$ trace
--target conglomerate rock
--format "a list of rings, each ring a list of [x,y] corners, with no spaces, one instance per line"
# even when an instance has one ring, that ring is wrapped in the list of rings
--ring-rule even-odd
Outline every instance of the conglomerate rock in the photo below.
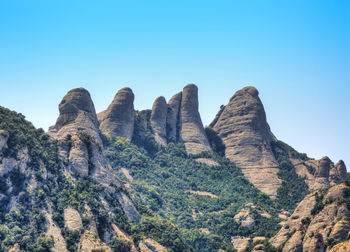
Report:
[[[124,137],[131,141],[133,135],[134,125],[134,104],[133,106],[134,98],[134,94],[130,88],[126,87],[119,90],[115,96],[112,102],[107,109],[101,112],[97,115],[100,122],[100,130],[104,133],[110,134],[111,135]]]
[[[152,111],[150,121],[153,132],[155,136],[155,139],[158,144],[162,146],[166,146],[167,145],[166,132],[167,109],[167,104],[165,99],[163,96],[159,96],[154,102],[152,107]]]
[[[206,151],[211,153],[211,149],[206,135],[204,129],[198,109],[198,90],[197,86],[193,84],[188,84],[190,85],[185,86],[183,90],[182,95],[180,115],[180,140],[184,143],[187,153],[192,154],[198,154]]]
[[[213,128],[223,140],[226,146],[226,157],[241,167],[244,174],[252,184],[265,193],[273,197],[277,195],[277,189],[282,184],[277,175],[279,166],[273,154],[271,146],[271,142],[276,141],[276,139],[272,133],[266,119],[265,111],[262,103],[259,98],[257,90],[253,87],[249,86],[242,89],[236,92],[225,107],[222,107],[222,110],[212,124]]]

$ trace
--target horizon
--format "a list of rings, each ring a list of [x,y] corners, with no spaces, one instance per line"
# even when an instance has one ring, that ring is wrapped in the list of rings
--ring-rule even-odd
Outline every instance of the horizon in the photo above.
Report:
[[[73,3],[69,1],[51,2],[36,0],[31,2],[21,1],[1,1],[0,6],[0,26],[1,30],[0,51],[0,78],[1,98],[0,105],[21,113],[36,126],[45,130],[56,122],[58,115],[58,105],[64,95],[72,88],[83,87],[89,90],[97,112],[106,109],[117,91],[125,86],[131,87],[135,95],[135,110],[150,109],[156,97],[164,96],[167,101],[189,83],[195,83],[199,89],[199,108],[203,123],[207,125],[213,120],[221,105],[226,105],[233,94],[245,86],[255,86],[259,91],[271,130],[277,137],[297,150],[317,159],[327,155],[336,163],[340,158],[350,167],[349,129],[350,119],[350,84],[350,30],[349,3],[345,1],[295,1],[291,2],[223,1],[215,3],[208,1],[187,1],[167,2],[157,1],[124,3],[111,1],[90,2],[78,1]]]

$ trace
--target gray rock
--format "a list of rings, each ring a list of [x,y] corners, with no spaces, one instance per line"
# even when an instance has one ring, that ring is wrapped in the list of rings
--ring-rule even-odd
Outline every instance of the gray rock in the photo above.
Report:
[[[71,230],[78,230],[83,227],[81,217],[78,211],[71,207],[67,207],[69,208],[64,209],[64,215],[65,227]]]
[[[179,136],[179,113],[181,105],[182,93],[183,92],[179,92],[172,97],[168,103],[167,120],[167,129],[168,135],[167,135],[169,139],[174,139],[172,140],[177,141]]]
[[[315,173],[315,177],[329,178],[329,174],[331,167],[331,160],[327,157],[323,157],[323,158],[319,160],[319,163]]]
[[[275,137],[272,133],[266,119],[265,111],[262,103],[258,95],[258,91],[253,87],[245,87],[235,93],[226,106],[222,107],[222,111],[218,113],[218,118],[216,118],[212,124],[213,128],[223,140],[226,146],[226,157],[241,167],[244,174],[248,180],[260,190],[272,197],[276,197],[278,187],[282,184],[277,175],[279,168],[272,151],[271,142],[276,141]]]
[[[77,88],[69,91],[63,98],[59,106],[59,113],[60,113],[55,125],[49,128],[49,134],[55,138],[61,140],[65,138],[68,134],[72,135],[78,131],[84,131],[94,138],[95,141],[102,145],[102,142],[100,138],[98,129],[99,125],[96,114],[93,102],[92,101],[89,92],[83,88]]]
[[[163,96],[159,96],[154,102],[152,107],[152,111],[150,120],[152,129],[155,136],[155,139],[158,144],[162,146],[167,146],[166,131],[167,107],[167,104],[165,99]]]
[[[339,160],[335,166],[335,168],[337,172],[338,178],[339,176],[340,181],[345,180],[347,177],[347,169],[345,164],[343,160]]]
[[[187,153],[192,154],[198,154],[205,151],[212,152],[207,138],[204,129],[200,116],[198,109],[198,90],[197,86],[193,84],[188,84],[190,85],[185,86],[182,93],[181,107],[180,116],[181,121],[180,122],[180,140],[184,143]]]
[[[133,134],[134,126],[134,104],[133,106],[134,99],[134,95],[131,89],[126,87],[119,90],[115,96],[112,102],[107,109],[103,111],[98,114],[98,118],[100,122],[100,130],[105,133],[116,136],[126,137],[130,142]]]

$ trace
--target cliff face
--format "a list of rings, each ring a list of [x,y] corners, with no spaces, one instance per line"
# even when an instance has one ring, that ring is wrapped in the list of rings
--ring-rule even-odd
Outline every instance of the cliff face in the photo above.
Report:
[[[134,98],[134,94],[130,88],[126,87],[118,91],[113,100],[106,110],[101,112],[97,115],[100,122],[100,130],[104,133],[117,136],[126,137],[130,142],[133,134],[134,126],[134,104],[133,106]]]
[[[83,178],[92,177],[112,191],[115,190],[109,185],[113,184],[119,187],[124,187],[122,183],[103,155],[102,150],[103,146],[99,135],[100,133],[98,126],[99,126],[96,115],[94,105],[87,90],[79,88],[71,90],[64,97],[59,106],[60,113],[55,126],[51,127],[48,133],[54,138],[60,141],[58,145],[60,158],[68,161],[66,168],[69,173],[74,177]],[[137,221],[140,217],[132,203],[126,205],[123,200],[122,206],[126,208],[131,220]],[[122,198],[124,193],[120,193]]]
[[[276,196],[277,190],[281,183],[277,175],[278,169],[278,164],[276,161],[271,148],[271,142],[276,140],[266,120],[266,115],[262,104],[259,98],[257,90],[253,87],[247,87],[236,92],[211,125],[223,140],[226,146],[226,157],[233,161],[241,167],[244,174],[249,180],[253,184],[262,191],[271,196]]]
[[[333,244],[347,239],[350,228],[349,209],[348,205],[350,188],[346,185],[342,183],[323,191],[308,195],[298,206],[292,215],[285,221],[284,221],[281,229],[274,237],[270,239],[271,244],[277,247],[284,244],[283,251],[287,252],[302,251],[328,251]]]
[[[152,107],[152,111],[150,121],[152,129],[154,133],[156,142],[160,145],[162,146],[166,146],[167,145],[166,132],[167,110],[167,104],[165,98],[161,96],[157,98],[154,102]]]
[[[205,151],[212,152],[207,138],[205,133],[198,109],[198,87],[192,84],[190,84],[183,88],[181,103],[180,116],[180,140],[184,143],[186,150],[189,154],[197,154]]]
[[[88,91],[82,88],[77,88],[69,91],[63,98],[59,106],[59,116],[54,126],[50,127],[49,134],[58,139],[64,139],[68,134],[72,134],[76,133],[77,129],[81,130],[86,132],[93,137],[96,142],[102,144],[99,134],[99,123],[97,119],[95,108]]]
[[[182,92],[176,94],[170,99],[168,103],[167,118],[167,126],[168,138],[174,140],[172,141],[177,141],[179,136],[179,113],[181,104],[182,96]]]

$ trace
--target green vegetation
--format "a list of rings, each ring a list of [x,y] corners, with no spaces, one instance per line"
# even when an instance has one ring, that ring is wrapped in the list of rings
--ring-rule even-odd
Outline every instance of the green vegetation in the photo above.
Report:
[[[143,201],[156,213],[183,228],[182,232],[188,243],[193,247],[201,251],[213,251],[219,249],[232,249],[230,242],[231,237],[237,235],[259,235],[270,237],[278,228],[277,205],[266,195],[262,193],[246,180],[240,169],[227,159],[215,154],[206,153],[202,155],[188,156],[185,151],[184,146],[178,143],[169,143],[168,147],[157,151],[151,157],[141,152],[138,146],[132,144],[125,138],[106,136],[104,154],[114,168],[119,172],[119,176],[127,183],[131,184],[131,194]],[[263,217],[257,210],[252,208],[251,212],[255,222],[251,227],[244,227],[234,221],[234,217],[246,203],[252,203],[256,206],[264,209],[271,214],[271,218]],[[219,166],[210,167],[204,164],[196,162],[195,158],[202,156],[214,158]],[[121,171],[120,168],[127,168],[134,181],[129,181]],[[215,196],[200,195],[195,192],[205,192]],[[209,229],[209,234],[201,232],[201,228]],[[156,241],[165,244],[160,237],[155,236]],[[175,249],[176,245],[170,244]]]
[[[289,146],[281,141],[272,144],[274,154],[276,159],[279,164],[279,168],[278,177],[282,180],[282,184],[280,188],[278,188],[276,200],[279,207],[291,212],[294,210],[297,205],[309,192],[308,187],[303,178],[297,175],[294,167],[287,157],[290,154],[302,159],[306,157],[304,156],[306,155],[297,153],[294,149]]]
[[[223,157],[224,155],[225,157],[225,145],[222,140],[218,135],[212,128],[208,126],[208,127],[205,128],[205,132],[209,141],[211,147],[214,152]]]

